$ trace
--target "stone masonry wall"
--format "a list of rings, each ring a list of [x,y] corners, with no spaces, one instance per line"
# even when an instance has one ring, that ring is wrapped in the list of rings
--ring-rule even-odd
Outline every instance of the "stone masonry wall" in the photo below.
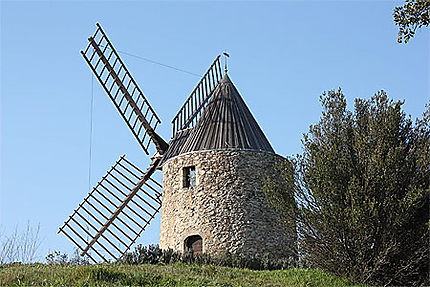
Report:
[[[236,252],[261,256],[268,253],[272,257],[288,256],[288,248],[294,244],[294,239],[288,237],[283,226],[279,222],[275,213],[267,204],[262,189],[262,183],[267,174],[274,171],[275,163],[285,160],[280,156],[267,153],[241,150],[237,151],[221,150],[223,151],[203,151],[184,154],[171,159],[163,165],[163,198],[160,237],[160,248],[165,249],[171,248],[180,252],[184,252],[184,240],[191,235],[200,235],[203,240],[203,252],[211,254],[224,254],[228,251],[232,253]],[[184,188],[183,168],[189,166],[196,166],[196,187],[192,189]]]

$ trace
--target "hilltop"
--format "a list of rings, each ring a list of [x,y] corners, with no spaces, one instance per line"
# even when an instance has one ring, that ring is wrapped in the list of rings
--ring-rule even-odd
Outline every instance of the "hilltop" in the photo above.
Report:
[[[18,263],[0,266],[0,286],[26,286],[30,285],[47,286],[117,286],[121,285],[136,286],[253,286],[352,286],[348,280],[335,277],[320,270],[304,269],[296,269],[269,271],[257,271],[246,269],[233,268],[210,265],[204,265],[177,263],[166,265],[125,265],[105,264],[81,266],[75,265],[68,265],[64,266],[58,265],[36,264],[27,265]]]

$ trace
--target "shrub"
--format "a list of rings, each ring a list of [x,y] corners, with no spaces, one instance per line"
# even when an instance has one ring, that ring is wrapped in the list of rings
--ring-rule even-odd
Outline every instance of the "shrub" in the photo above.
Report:
[[[61,266],[70,265],[88,265],[90,264],[89,259],[87,256],[81,256],[79,250],[75,248],[73,257],[69,260],[68,255],[59,251],[54,251],[48,254],[45,258],[46,262],[51,265],[63,265]]]
[[[25,228],[22,232],[18,231],[18,225],[15,229],[13,233],[9,235],[5,235],[0,232],[0,264],[4,264],[16,262],[27,263],[32,263],[36,260],[39,248],[41,244],[41,240],[39,235],[40,229],[40,224],[35,228],[32,227],[28,221]]]
[[[169,264],[179,262],[190,264],[211,265],[240,268],[246,268],[256,270],[265,270],[286,269],[296,267],[296,262],[293,257],[289,258],[276,259],[271,257],[267,254],[261,257],[236,253],[231,253],[227,252],[224,254],[218,255],[200,254],[196,256],[189,252],[182,253],[176,252],[171,249],[163,250],[158,247],[158,245],[151,245],[147,246],[138,245],[134,250],[125,254],[117,263],[134,265],[141,264]]]

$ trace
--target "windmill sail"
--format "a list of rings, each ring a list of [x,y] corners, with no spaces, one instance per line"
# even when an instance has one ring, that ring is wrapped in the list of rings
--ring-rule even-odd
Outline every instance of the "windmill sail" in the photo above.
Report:
[[[151,141],[155,144],[157,151],[162,155],[167,148],[167,144],[155,131],[157,127],[161,122],[159,118],[147,100],[121,59],[99,24],[97,23],[97,29],[94,35],[88,39],[89,43],[85,50],[81,52],[86,61],[109,96],[132,132],[145,152],[149,154],[148,149]]]
[[[220,60],[220,56],[219,54],[197,85],[191,94],[187,99],[176,115],[172,121],[173,129],[173,138],[177,132],[194,126],[207,105],[210,98],[215,88],[219,82],[222,78],[222,72]]]
[[[112,259],[117,260],[127,252],[158,212],[161,206],[161,184],[151,178],[158,160],[145,172],[141,170],[123,156],[118,160],[73,213],[59,230],[69,238],[81,251],[82,256],[86,255],[96,263],[102,260],[106,262]]]

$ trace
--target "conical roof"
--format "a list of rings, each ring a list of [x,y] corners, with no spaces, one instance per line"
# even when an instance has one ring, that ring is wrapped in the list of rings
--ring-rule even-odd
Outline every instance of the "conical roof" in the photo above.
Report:
[[[194,127],[177,133],[169,143],[169,147],[162,160],[160,166],[169,159],[183,153],[207,150],[213,150],[232,149],[260,151],[275,153],[266,137],[234,85],[226,74],[223,78],[215,89],[209,103]]]
[[[274,151],[269,142],[234,85],[228,76],[229,75],[225,75],[215,90],[210,102],[190,134],[181,151],[181,153],[204,150],[229,149],[240,149],[264,151],[274,153]]]

